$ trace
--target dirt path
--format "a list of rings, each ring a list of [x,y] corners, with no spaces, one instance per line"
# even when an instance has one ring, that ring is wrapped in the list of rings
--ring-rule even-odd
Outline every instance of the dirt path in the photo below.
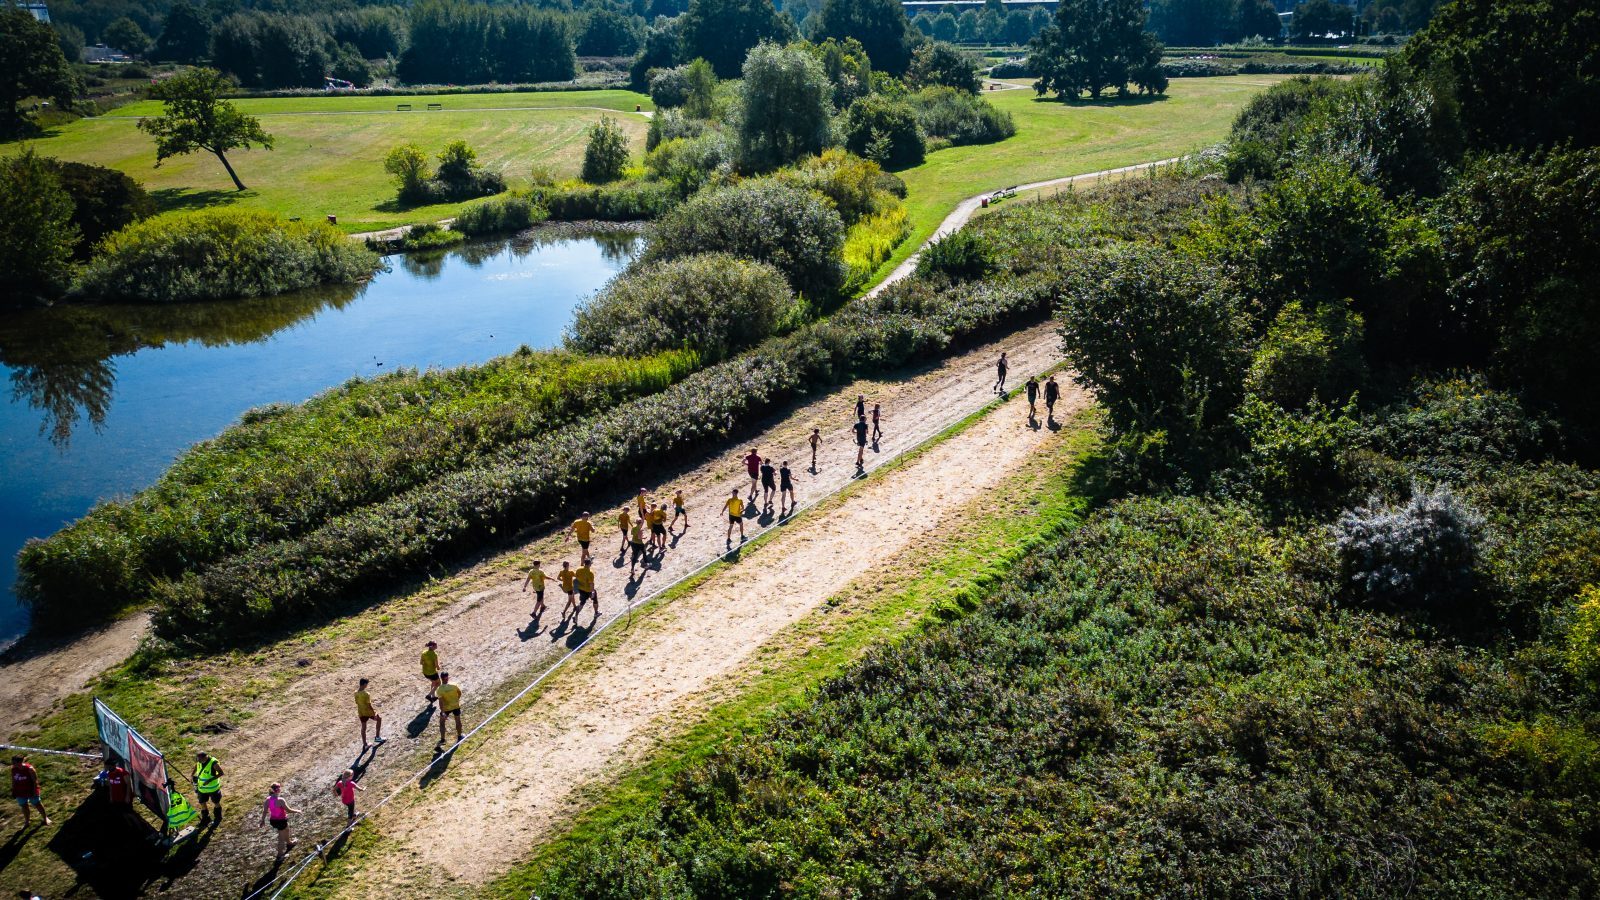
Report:
[[[31,720],[48,711],[50,704],[64,696],[83,690],[89,682],[116,661],[124,659],[134,651],[149,625],[149,614],[142,613],[121,619],[91,633],[66,642],[32,646],[27,638],[0,657],[0,679],[8,685],[7,696],[38,696],[37,691],[44,690],[44,706],[14,702],[0,703],[0,738],[9,739]]]
[[[984,417],[967,430],[863,486],[827,515],[805,517],[732,567],[726,568],[632,629],[618,642],[579,660],[549,681],[532,707],[452,763],[449,773],[409,805],[392,808],[376,821],[385,852],[363,862],[359,876],[344,879],[342,896],[376,897],[451,892],[441,879],[476,885],[505,870],[571,810],[584,787],[611,774],[633,756],[640,737],[661,717],[679,712],[715,680],[747,664],[765,643],[849,584],[939,527],[942,516],[983,498],[1053,436],[1050,430],[1027,428],[1016,405]],[[1065,418],[1083,407],[1086,399],[1074,389],[1065,395]],[[440,835],[471,836],[472,853],[463,853],[458,840],[440,840]]]

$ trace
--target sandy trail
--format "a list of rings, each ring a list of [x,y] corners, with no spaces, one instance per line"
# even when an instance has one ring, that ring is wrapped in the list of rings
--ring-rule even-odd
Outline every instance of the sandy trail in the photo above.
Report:
[[[938,528],[943,514],[981,500],[1053,436],[1050,430],[1027,428],[1019,404],[984,417],[967,430],[864,485],[826,515],[802,518],[736,565],[724,569],[626,633],[622,641],[575,662],[549,681],[534,704],[479,746],[461,754],[444,777],[412,804],[390,808],[378,821],[388,853],[363,862],[361,875],[344,880],[344,896],[387,897],[425,889],[447,893],[442,876],[472,886],[503,872],[572,809],[585,786],[606,777],[627,760],[658,718],[680,712],[714,681],[748,663],[762,645],[852,582]],[[1063,419],[1084,407],[1085,397],[1074,388],[1064,395]],[[440,835],[471,835],[472,853],[463,853],[457,840],[440,841]]]

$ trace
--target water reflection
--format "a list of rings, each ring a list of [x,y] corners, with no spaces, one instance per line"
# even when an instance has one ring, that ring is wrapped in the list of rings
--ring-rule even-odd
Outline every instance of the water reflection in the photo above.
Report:
[[[63,449],[69,443],[74,429],[86,422],[97,431],[103,426],[116,382],[115,357],[176,343],[194,342],[207,347],[220,347],[260,341],[327,308],[340,309],[362,295],[366,285],[329,287],[271,297],[200,303],[67,305],[0,316],[0,364],[10,368],[13,402],[25,402],[43,415],[38,432]]]

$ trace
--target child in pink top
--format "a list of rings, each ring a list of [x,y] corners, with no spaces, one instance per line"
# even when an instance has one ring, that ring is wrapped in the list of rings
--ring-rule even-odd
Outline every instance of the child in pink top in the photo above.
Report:
[[[278,847],[277,858],[280,862],[297,843],[290,832],[288,818],[290,814],[299,812],[284,801],[280,794],[281,784],[273,783],[265,800],[258,823],[258,827],[264,824],[269,824],[278,832],[277,843]]]
[[[333,790],[347,809],[347,822],[354,822],[356,817],[355,804],[357,791],[364,790],[356,781],[353,770],[347,770],[336,781]]]

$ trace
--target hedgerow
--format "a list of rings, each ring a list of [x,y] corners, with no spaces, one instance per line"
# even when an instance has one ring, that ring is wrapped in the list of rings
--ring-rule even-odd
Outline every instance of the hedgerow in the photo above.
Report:
[[[450,226],[452,230],[470,237],[521,231],[530,228],[547,218],[545,210],[525,197],[509,195],[489,199],[465,207],[457,216]]]
[[[547,210],[549,218],[556,221],[629,221],[655,219],[679,204],[680,197],[673,185],[663,182],[625,179],[605,185],[588,185],[580,183],[568,183],[530,189],[529,198]]]

